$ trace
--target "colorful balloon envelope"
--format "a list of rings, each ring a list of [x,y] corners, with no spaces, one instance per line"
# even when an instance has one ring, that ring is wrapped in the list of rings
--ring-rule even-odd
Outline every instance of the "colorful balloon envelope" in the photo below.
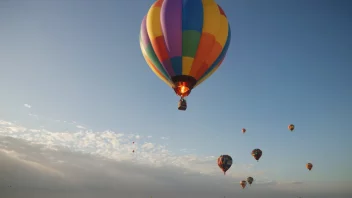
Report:
[[[247,131],[246,130],[245,128],[242,128],[242,132],[243,134]]]
[[[183,98],[189,95],[193,89],[200,84],[210,76],[218,69],[225,57],[230,44],[231,36],[231,32],[228,20],[222,8],[213,0],[157,0],[151,7],[142,21],[140,33],[140,45],[142,53],[147,63],[153,72],[162,80],[174,90],[177,95]]]
[[[223,172],[225,176],[227,170],[229,170],[232,165],[232,157],[228,155],[221,155],[218,159],[218,165],[219,167]]]
[[[253,177],[249,177],[248,176],[247,181],[250,185],[252,184],[254,180]]]
[[[246,186],[247,182],[244,180],[243,179],[240,183],[241,187],[244,189]]]
[[[313,167],[313,164],[312,163],[308,163],[307,162],[306,167],[310,172]]]
[[[292,132],[295,128],[296,127],[292,124],[290,124],[289,126],[288,124],[288,129]]]
[[[251,154],[257,161],[261,158],[262,154],[262,151],[259,149],[254,149]]]

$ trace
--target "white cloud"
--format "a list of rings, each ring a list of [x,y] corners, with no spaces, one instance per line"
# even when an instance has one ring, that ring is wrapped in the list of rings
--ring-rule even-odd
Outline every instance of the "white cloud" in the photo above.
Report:
[[[11,126],[12,124],[12,123],[7,121],[1,120],[0,121],[0,125],[3,126]]]
[[[67,150],[62,148],[56,151],[43,148],[44,145],[40,145],[30,144],[25,141],[7,137],[0,137],[0,159],[2,163],[0,167],[0,187],[2,196],[15,198],[26,197],[37,197],[41,198],[48,197],[90,198],[97,197],[126,197],[141,198],[146,196],[175,198],[180,196],[185,197],[198,197],[207,198],[214,197],[218,194],[238,194],[239,186],[234,186],[226,180],[220,180],[221,177],[213,177],[202,175],[182,169],[168,166],[158,168],[128,162],[117,162],[113,160],[108,160],[97,156],[84,154]],[[213,185],[217,181],[221,185]],[[8,189],[10,185],[13,189]]]
[[[89,130],[83,131],[69,131],[61,132],[51,131],[44,128],[39,129],[22,127],[23,126],[5,121],[0,121],[0,135],[5,136],[22,139],[28,141],[33,144],[41,144],[48,148],[57,150],[61,148],[65,148],[74,151],[84,152],[87,153],[117,161],[124,161],[132,160],[139,164],[147,164],[160,167],[161,166],[175,166],[187,169],[188,171],[199,172],[210,175],[221,175],[220,169],[215,165],[216,159],[210,158],[206,156],[197,156],[189,154],[181,155],[176,155],[164,145],[159,144],[155,144],[151,142],[141,143],[141,142],[133,144],[134,139],[140,139],[141,135],[132,135],[115,132],[110,130],[104,131],[93,131]],[[139,151],[135,155],[131,152],[133,150]],[[237,172],[236,177],[240,176]]]
[[[87,129],[83,126],[79,125],[75,126],[79,129]]]
[[[150,135],[148,136],[146,137],[148,138],[152,138],[152,136]]]
[[[142,148],[143,149],[150,150],[154,148],[154,145],[151,143],[146,143],[141,146]]]
[[[154,194],[160,193],[159,197],[180,197],[180,193],[185,193],[183,197],[218,197],[224,194],[228,196],[255,197],[259,196],[263,198],[270,197],[278,198],[287,195],[287,191],[295,189],[292,185],[300,182],[290,182],[292,186],[284,185],[277,185],[278,182],[264,175],[260,178],[256,178],[253,186],[243,194],[238,182],[248,176],[248,168],[253,165],[234,164],[225,177],[216,165],[217,156],[199,156],[189,153],[182,155],[176,155],[164,145],[147,142],[136,144],[130,144],[136,135],[123,134],[108,130],[104,131],[83,131],[57,132],[44,129],[38,129],[26,127],[0,119],[0,157],[1,164],[0,169],[0,189],[3,196],[16,198],[25,197],[57,197],[105,197],[116,197],[116,193],[119,192],[119,197],[145,197],[146,193],[153,192],[153,197],[158,197]],[[23,190],[17,190],[17,195],[12,191],[1,187],[9,184]],[[309,192],[308,186],[302,194]],[[57,195],[63,191],[69,194]],[[47,195],[40,189],[46,189]],[[132,153],[132,149],[136,149],[136,153]],[[39,196],[40,192],[45,194]],[[293,185],[298,187],[303,185]],[[137,194],[131,196],[133,192]]]
[[[29,108],[31,108],[31,105],[27,104],[24,104],[24,107]]]
[[[168,140],[170,138],[166,137],[161,137],[160,139],[164,140]]]
[[[190,149],[185,148],[178,150],[181,152],[187,153],[191,153],[192,151],[196,151],[196,149]]]

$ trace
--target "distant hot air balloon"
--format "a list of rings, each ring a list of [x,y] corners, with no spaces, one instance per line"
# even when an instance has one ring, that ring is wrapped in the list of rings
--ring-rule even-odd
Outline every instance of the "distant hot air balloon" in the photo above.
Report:
[[[247,182],[244,180],[243,179],[240,183],[241,187],[244,189],[246,186]]]
[[[262,154],[262,151],[261,150],[257,148],[258,149],[254,149],[251,154],[257,161],[261,158]]]
[[[232,157],[228,155],[221,155],[218,159],[218,165],[222,170],[225,176],[227,170],[232,166]]]
[[[307,162],[306,167],[310,172],[313,167],[313,164],[312,163],[308,163]]]
[[[289,126],[288,124],[288,129],[292,132],[295,128],[296,127],[292,124],[290,124]]]
[[[133,144],[135,143],[134,141]]]
[[[247,131],[246,130],[245,128],[242,128],[242,132],[243,134]]]
[[[132,152],[134,153],[136,151],[133,150]]]
[[[184,98],[188,96],[195,87],[199,85],[210,76],[218,69],[225,57],[230,44],[231,34],[229,23],[225,14],[221,7],[213,0],[157,0],[151,7],[142,21],[140,33],[140,47],[143,55],[147,63],[153,72],[170,87],[172,87],[176,94],[181,97],[178,110],[186,110],[187,104]],[[211,95],[211,89],[208,94]]]
[[[249,177],[248,176],[247,181],[250,185],[252,184],[254,180],[253,177]]]

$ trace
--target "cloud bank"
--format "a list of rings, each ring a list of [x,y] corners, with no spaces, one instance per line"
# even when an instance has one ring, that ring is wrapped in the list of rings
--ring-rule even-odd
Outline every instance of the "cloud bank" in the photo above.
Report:
[[[276,198],[300,196],[305,197],[313,196],[312,192],[304,188],[305,184],[299,181],[289,182],[278,182],[268,178],[257,179],[253,185],[247,189],[242,190],[239,185],[239,181],[245,178],[248,173],[247,169],[254,165],[235,165],[226,177],[221,172],[216,165],[216,156],[198,156],[191,154],[175,155],[163,145],[154,144],[149,137],[139,135],[118,133],[113,131],[93,131],[78,127],[76,131],[50,131],[43,128],[33,129],[0,119],[0,185],[1,197],[17,198],[22,197],[34,198],[49,197],[87,198],[94,197],[129,197],[133,198],[146,197],[200,197],[204,198],[211,197],[267,197]],[[330,184],[324,184],[323,188],[333,192],[333,197],[345,197],[338,191],[331,191]],[[320,197],[329,197],[325,191]],[[74,122],[75,126],[81,126]],[[315,192],[314,196],[320,194]],[[132,150],[136,151],[133,155]]]

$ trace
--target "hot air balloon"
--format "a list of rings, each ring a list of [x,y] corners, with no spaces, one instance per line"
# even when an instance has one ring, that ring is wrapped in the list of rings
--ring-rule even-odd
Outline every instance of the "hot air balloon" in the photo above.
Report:
[[[232,157],[228,155],[221,155],[218,159],[218,165],[222,170],[225,176],[227,170],[232,166]]]
[[[312,163],[308,163],[307,162],[306,167],[310,172],[313,167],[313,164]]]
[[[243,134],[247,131],[246,130],[245,128],[242,128],[242,132]]]
[[[262,151],[261,150],[257,148],[258,149],[254,149],[251,154],[257,161],[261,158],[262,154]]]
[[[296,127],[292,124],[290,124],[289,126],[288,124],[288,129],[292,132],[295,128]]]
[[[248,176],[247,181],[250,185],[252,184],[254,180],[253,177],[249,177]]]
[[[243,179],[240,183],[241,187],[244,189],[246,186],[247,182],[244,180]]]
[[[143,55],[147,63],[153,72],[170,87],[171,87],[180,98],[178,110],[187,110],[187,104],[185,99],[195,87],[199,85],[215,72],[218,69],[225,57],[230,44],[231,36],[231,30],[226,15],[220,6],[213,0],[157,0],[151,7],[142,21],[140,33],[140,47]]]

